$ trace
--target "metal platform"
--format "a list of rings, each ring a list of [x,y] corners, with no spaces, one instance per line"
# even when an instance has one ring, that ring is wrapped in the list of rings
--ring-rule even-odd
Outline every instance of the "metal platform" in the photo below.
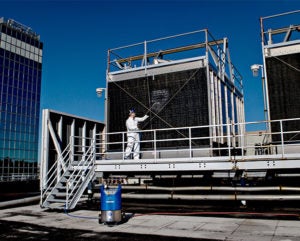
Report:
[[[141,147],[144,142],[152,143],[153,149],[141,150],[141,159],[135,160],[124,160],[124,151],[126,147],[126,132],[118,133],[110,133],[104,135],[117,135],[121,137],[120,142],[104,142],[97,144],[102,151],[96,154],[95,167],[95,172],[123,173],[142,172],[189,172],[193,173],[201,171],[216,171],[255,170],[288,169],[295,169],[300,168],[300,143],[292,140],[286,141],[283,137],[292,133],[281,129],[280,132],[275,132],[271,133],[264,131],[246,132],[236,136],[234,132],[230,132],[223,136],[217,136],[218,139],[222,141],[223,145],[213,146],[202,146],[197,144],[197,139],[208,139],[211,137],[194,137],[190,135],[183,137],[169,139],[151,140],[141,141]],[[231,124],[228,128],[233,130],[237,128],[243,129],[242,127],[266,125],[266,122],[250,122],[248,123]],[[158,143],[163,146],[169,142],[187,143],[190,145],[176,148],[177,149],[157,148]],[[271,124],[282,126],[286,123],[291,122],[300,124],[300,119],[284,120],[272,121]],[[181,132],[187,133],[192,133],[191,129],[203,128],[207,127],[201,127],[179,128],[171,129]],[[108,152],[105,148],[113,145],[118,145],[122,147],[120,151]],[[151,136],[157,136],[160,131],[167,131],[170,129],[161,129],[159,130],[151,130],[154,134]],[[278,137],[281,141],[271,142],[274,136]],[[300,130],[292,132],[295,137],[300,133]],[[103,136],[99,134],[98,139],[103,140]],[[141,131],[142,134],[147,131]]]

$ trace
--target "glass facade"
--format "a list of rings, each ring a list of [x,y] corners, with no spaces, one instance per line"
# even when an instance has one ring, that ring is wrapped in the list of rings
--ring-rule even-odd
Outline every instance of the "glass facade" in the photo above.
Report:
[[[12,20],[5,21],[1,17],[0,22],[0,111],[0,181],[25,180],[37,178],[39,117],[40,107],[41,78],[42,64],[42,53],[43,45],[38,36],[29,28]]]

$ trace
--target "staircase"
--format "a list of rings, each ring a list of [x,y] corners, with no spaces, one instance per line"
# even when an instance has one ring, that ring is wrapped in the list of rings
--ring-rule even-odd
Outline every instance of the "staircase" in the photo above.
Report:
[[[77,203],[81,197],[94,175],[94,167],[95,153],[94,140],[91,140],[91,144],[85,152],[78,153],[74,154],[74,141],[68,145],[49,170],[46,177],[42,177],[47,179],[41,191],[41,207],[45,208],[54,209],[64,209],[69,210],[74,209]]]

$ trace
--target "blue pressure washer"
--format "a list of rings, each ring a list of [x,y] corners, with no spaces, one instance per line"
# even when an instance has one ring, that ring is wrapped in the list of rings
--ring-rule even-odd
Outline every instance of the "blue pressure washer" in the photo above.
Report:
[[[121,210],[122,206],[121,201],[121,184],[120,186],[119,184],[117,188],[110,188],[106,186],[102,185],[100,186],[101,200],[101,217],[99,214],[99,223],[110,224],[116,224],[122,221],[122,214]]]

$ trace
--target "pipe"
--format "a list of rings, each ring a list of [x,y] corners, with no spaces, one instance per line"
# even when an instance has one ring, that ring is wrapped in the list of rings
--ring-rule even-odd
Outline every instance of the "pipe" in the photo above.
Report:
[[[215,186],[208,186],[188,187],[168,187],[150,186],[144,185],[146,186],[128,186],[124,185],[123,184],[122,189],[127,190],[150,190],[171,191],[246,191],[250,192],[261,191],[300,191],[300,187],[284,187],[280,186],[260,187],[225,187],[219,186],[213,187]]]
[[[229,200],[233,201],[237,200],[268,201],[285,201],[300,200],[300,195],[242,195],[238,194],[222,195],[219,194],[215,195],[197,195],[175,194],[140,194],[126,193],[122,193],[122,198],[127,199],[152,199],[152,200],[156,199],[156,200],[160,199],[183,200],[195,200],[199,201],[214,200]],[[100,194],[99,193],[95,193],[93,197],[96,198],[100,198]]]
[[[204,200],[202,201],[209,200],[233,200],[231,201],[238,200],[258,200],[271,201],[296,200],[300,200],[300,195],[240,195],[236,194],[228,195],[188,195],[168,194],[122,194],[122,198],[139,199],[158,199],[189,200],[197,200],[199,201]]]
[[[31,197],[20,199],[8,201],[0,202],[0,208],[6,208],[12,206],[24,204],[35,202],[40,200],[40,196],[33,196],[35,197]]]

